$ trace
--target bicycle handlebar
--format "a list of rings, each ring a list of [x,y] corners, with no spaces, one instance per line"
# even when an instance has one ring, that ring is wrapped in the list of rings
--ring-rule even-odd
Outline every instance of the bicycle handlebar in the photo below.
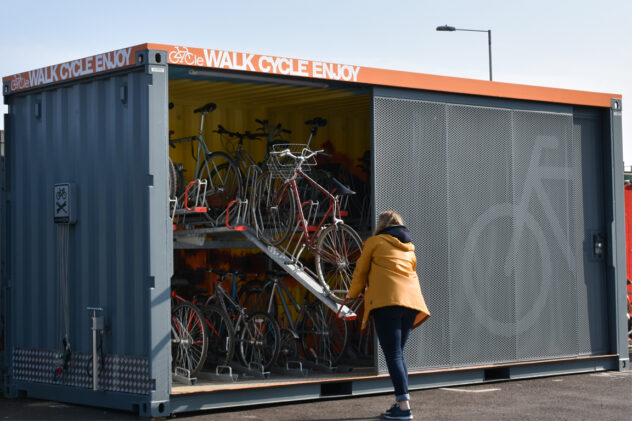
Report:
[[[259,130],[262,130],[261,136],[269,136],[271,131],[271,127],[269,123],[269,120],[261,120],[257,118],[256,117],[255,122],[262,126]],[[284,133],[291,134],[291,130],[286,129],[282,128],[282,124],[279,122],[277,125],[272,128],[272,132]]]
[[[225,134],[230,137],[234,137],[239,139],[243,139],[258,140],[262,137],[268,135],[264,133],[252,133],[248,131],[243,133],[237,132],[232,132],[226,129],[222,125],[218,125],[218,130],[212,131],[221,135]]]
[[[298,161],[304,161],[309,159],[317,155],[324,154],[324,150],[312,151],[306,148],[304,148],[299,156],[292,154],[289,149],[285,149],[281,151],[275,152],[270,152],[273,154],[277,154],[281,157],[288,156]],[[309,153],[305,153],[307,150]]]
[[[197,140],[199,138],[196,136],[190,136],[188,137],[176,139],[170,139],[169,142],[170,145],[173,146],[178,143],[180,143]]]
[[[226,277],[227,276],[236,276],[239,278],[245,279],[247,277],[248,273],[245,272],[229,271],[221,269],[207,268],[206,271],[210,273],[214,273],[218,275],[222,278]],[[258,275],[254,273],[255,277]]]

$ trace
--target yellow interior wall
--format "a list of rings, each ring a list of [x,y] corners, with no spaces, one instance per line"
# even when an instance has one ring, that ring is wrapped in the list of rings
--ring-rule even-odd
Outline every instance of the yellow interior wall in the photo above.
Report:
[[[274,125],[280,122],[283,127],[292,131],[291,135],[283,135],[293,143],[307,143],[310,128],[304,122],[317,116],[327,119],[328,124],[319,130],[312,142],[312,149],[328,146],[327,151],[335,150],[335,154],[330,161],[339,163],[358,176],[363,176],[356,166],[364,153],[370,146],[370,94],[358,95],[350,91],[239,82],[221,82],[181,80],[170,81],[169,100],[175,105],[169,112],[169,130],[174,132],[172,138],[196,135],[199,129],[201,114],[192,111],[209,102],[217,103],[217,110],[206,115],[204,138],[211,151],[226,150],[218,134],[213,132],[219,124],[230,131],[257,131],[258,125],[254,119],[267,120]],[[186,170],[185,176],[187,180],[192,176],[194,163],[191,153],[191,145],[187,142],[170,149],[170,155],[173,161],[183,164]],[[265,140],[257,141],[244,140],[244,144],[251,156],[259,162],[265,155]]]

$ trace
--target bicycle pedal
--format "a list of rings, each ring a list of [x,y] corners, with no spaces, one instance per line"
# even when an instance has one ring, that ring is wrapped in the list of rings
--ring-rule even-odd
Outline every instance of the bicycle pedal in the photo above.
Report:
[[[208,209],[205,207],[194,207],[193,210],[193,212],[198,213],[207,213]]]
[[[247,230],[247,226],[245,225],[238,225],[234,227],[234,230],[239,231],[245,231]]]

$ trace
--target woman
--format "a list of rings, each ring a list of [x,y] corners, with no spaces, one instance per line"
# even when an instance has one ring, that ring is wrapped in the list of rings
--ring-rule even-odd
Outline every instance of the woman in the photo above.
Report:
[[[357,262],[348,294],[349,298],[355,298],[365,293],[362,329],[366,327],[369,314],[373,317],[380,344],[386,359],[388,369],[395,392],[396,403],[382,415],[387,419],[405,420],[413,419],[408,391],[408,375],[403,353],[404,346],[411,330],[417,327],[430,316],[423,297],[416,271],[416,259],[409,231],[403,224],[402,218],[395,211],[385,211],[380,214],[374,235],[366,240],[360,257]]]

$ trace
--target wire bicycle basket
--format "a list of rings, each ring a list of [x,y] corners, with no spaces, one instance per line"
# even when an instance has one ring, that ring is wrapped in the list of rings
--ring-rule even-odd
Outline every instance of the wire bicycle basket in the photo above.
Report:
[[[283,154],[284,151],[289,150],[290,153],[296,156],[307,155],[313,153],[305,144],[274,144],[267,160],[266,165],[273,178],[285,180],[291,178],[294,174],[296,169],[300,167],[305,172],[309,171],[309,167],[317,165],[315,157],[304,160],[300,160]]]

